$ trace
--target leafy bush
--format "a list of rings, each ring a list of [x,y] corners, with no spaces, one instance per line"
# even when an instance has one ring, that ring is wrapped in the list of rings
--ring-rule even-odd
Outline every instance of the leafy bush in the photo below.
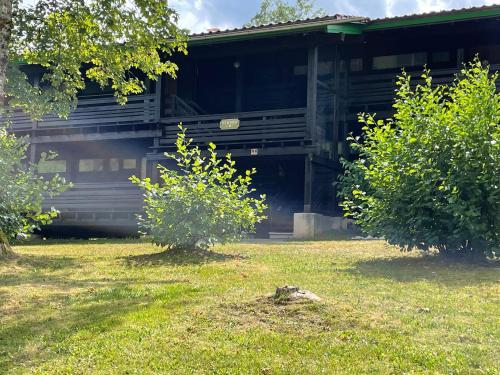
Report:
[[[202,151],[197,147],[191,147],[191,141],[186,138],[185,129],[179,125],[181,131],[176,142],[177,154],[165,154],[177,163],[178,171],[158,164],[161,183],[152,183],[149,178],[141,179],[134,176],[130,180],[145,191],[145,215],[138,218],[142,232],[150,234],[157,245],[175,250],[205,249],[216,243],[226,243],[240,239],[255,230],[255,224],[265,219],[263,213],[266,208],[264,195],[258,199],[251,196],[255,191],[251,187],[252,177],[256,170],[247,170],[244,175],[237,175],[234,162],[228,153],[224,160],[217,158],[216,147],[213,143],[209,145],[208,156],[202,156]]]
[[[8,247],[8,243],[20,235],[27,236],[41,224],[48,224],[58,213],[54,208],[43,211],[42,206],[43,199],[48,196],[54,196],[65,190],[68,186],[64,179],[57,175],[47,180],[37,174],[37,165],[31,164],[26,161],[26,155],[29,145],[27,138],[20,138],[8,133],[6,125],[0,125],[0,248],[0,254]],[[56,156],[52,154],[45,157],[49,159]]]
[[[434,248],[443,253],[459,255],[470,254],[491,254],[500,248],[500,98],[495,85],[499,73],[490,75],[488,67],[483,67],[477,57],[473,62],[463,69],[451,85],[432,85],[432,79],[427,69],[422,76],[423,83],[414,88],[410,87],[410,76],[404,73],[399,77],[394,119],[376,121],[372,115],[360,114],[360,121],[365,125],[363,138],[352,139],[352,148],[359,153],[359,159],[351,163],[345,161],[346,171],[341,180],[341,195],[346,216],[351,216],[368,234],[385,237],[389,242],[407,250],[416,249],[427,250]]]

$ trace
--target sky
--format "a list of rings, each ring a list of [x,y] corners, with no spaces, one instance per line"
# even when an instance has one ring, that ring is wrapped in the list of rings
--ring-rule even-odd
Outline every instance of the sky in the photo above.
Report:
[[[230,28],[240,27],[256,14],[259,8],[260,0],[170,0],[170,5],[180,13],[180,25],[194,33],[206,31],[210,28],[216,27],[222,30]],[[366,16],[371,18],[388,17],[410,14],[461,8],[486,5],[500,4],[500,0],[316,0],[316,5],[326,10],[328,14],[333,15],[338,13],[359,16]],[[296,0],[287,0],[292,3]]]

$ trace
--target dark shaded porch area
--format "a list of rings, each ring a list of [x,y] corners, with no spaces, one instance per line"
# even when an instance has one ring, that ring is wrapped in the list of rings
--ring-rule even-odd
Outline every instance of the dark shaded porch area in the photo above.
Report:
[[[209,56],[197,55],[196,51],[186,59],[179,62],[182,67],[177,80],[167,80],[165,89],[166,99],[164,105],[163,117],[191,116],[228,113],[263,111],[296,108],[302,108],[306,106],[307,68],[307,49],[295,49],[290,50],[252,54],[223,56]]]

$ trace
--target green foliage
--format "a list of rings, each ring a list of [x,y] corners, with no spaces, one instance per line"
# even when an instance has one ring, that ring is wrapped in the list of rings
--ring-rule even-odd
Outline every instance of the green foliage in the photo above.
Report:
[[[251,196],[256,191],[251,188],[252,175],[256,173],[255,169],[246,171],[244,175],[238,175],[230,153],[223,159],[217,158],[214,144],[209,145],[208,156],[202,156],[202,151],[197,147],[191,147],[191,140],[186,138],[186,130],[180,125],[180,132],[176,142],[177,154],[166,154],[167,157],[175,161],[179,170],[170,169],[158,164],[161,179],[161,183],[154,183],[148,178],[142,180],[134,176],[130,180],[145,191],[145,215],[140,217],[140,225],[144,232],[150,234],[157,245],[171,249],[185,249],[189,250],[197,248],[205,249],[216,243],[226,243],[238,240],[255,230],[255,224],[266,218],[263,214],[265,208],[265,195],[258,199]]]
[[[415,249],[428,250],[435,247],[442,253],[459,255],[470,254],[490,254],[499,250],[500,244],[500,96],[495,85],[499,73],[489,75],[489,67],[483,67],[477,57],[469,66],[465,67],[451,85],[432,85],[432,79],[427,69],[422,76],[423,83],[411,88],[409,75],[404,73],[399,77],[394,119],[376,121],[372,115],[361,114],[360,121],[365,124],[363,139],[353,139],[352,147],[359,153],[359,159],[352,163],[344,162],[347,168],[342,180],[341,195],[344,199],[343,206],[347,215],[351,216],[371,235],[384,237],[391,243],[408,250]]]
[[[49,180],[44,179],[37,175],[37,166],[26,162],[26,153],[29,146],[27,138],[17,138],[12,135],[8,134],[5,127],[0,127],[0,230],[5,236],[7,241],[12,241],[19,235],[28,235],[41,224],[48,224],[58,213],[54,208],[47,210],[42,210],[42,202],[45,197],[51,197],[65,190],[69,186],[62,177],[56,175]],[[44,159],[51,159],[55,155],[47,155]]]
[[[309,18],[325,16],[326,12],[322,8],[316,9],[314,0],[296,0],[295,4],[291,5],[283,0],[263,0],[258,13],[245,25],[246,27],[264,25],[274,23],[280,23],[305,19]]]
[[[146,87],[137,72],[142,72],[148,78],[155,81],[163,72],[175,78],[177,66],[167,58],[175,51],[186,52],[186,32],[177,27],[178,16],[174,10],[169,8],[166,0],[66,0],[60,1],[38,0],[32,5],[14,0],[12,17],[13,27],[9,48],[9,64],[6,90],[11,106],[20,108],[37,118],[48,112],[55,112],[60,115],[67,115],[76,101],[76,94],[85,87],[87,81],[97,82],[101,87],[111,87],[120,103],[125,103],[127,95],[142,93]],[[40,85],[36,87],[26,79],[26,75],[21,71],[19,62],[42,66],[45,72]]]

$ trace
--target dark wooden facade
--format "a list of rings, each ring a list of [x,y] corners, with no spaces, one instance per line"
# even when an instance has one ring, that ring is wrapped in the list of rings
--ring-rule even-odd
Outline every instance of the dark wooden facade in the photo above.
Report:
[[[135,230],[135,214],[141,210],[141,194],[126,179],[132,174],[157,178],[154,165],[166,162],[163,152],[173,150],[178,124],[183,123],[196,144],[216,143],[221,153],[232,152],[242,168],[257,167],[256,188],[270,197],[270,219],[260,231],[291,232],[293,212],[339,213],[334,182],[341,171],[340,157],[351,158],[346,140],[347,134],[361,131],[356,119],[359,112],[376,112],[380,118],[390,116],[396,77],[402,67],[417,77],[425,63],[431,69],[437,83],[449,83],[464,62],[471,60],[477,53],[497,71],[500,64],[500,6],[493,6],[468,10],[374,21],[357,18],[334,19],[328,18],[270,27],[193,36],[187,57],[176,57],[180,70],[177,81],[162,77],[159,81],[150,83],[147,94],[131,97],[125,107],[116,104],[112,95],[82,93],[77,110],[67,119],[51,117],[35,124],[20,113],[14,119],[14,132],[31,135],[33,161],[49,149],[58,152],[60,161],[47,166],[47,172],[59,172],[75,183],[75,188],[45,204],[57,207],[63,214],[51,228],[61,234],[64,227],[98,230],[104,233]],[[239,129],[222,130],[220,124],[223,119],[239,119]]]

